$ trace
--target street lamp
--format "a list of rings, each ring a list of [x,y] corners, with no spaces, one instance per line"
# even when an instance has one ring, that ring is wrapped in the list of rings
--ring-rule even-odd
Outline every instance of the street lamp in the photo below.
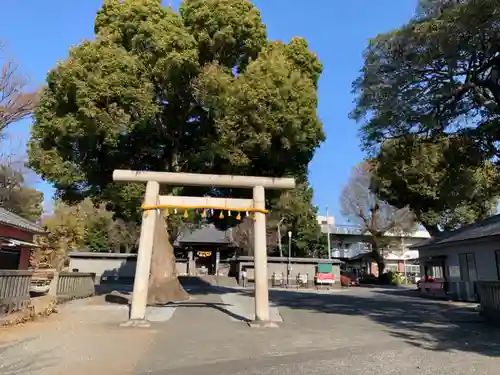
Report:
[[[327,237],[328,255],[328,259],[330,259],[332,258],[331,247],[330,231],[329,218],[328,206],[326,206],[326,217],[327,233]]]
[[[290,262],[291,252],[291,246],[292,232],[290,231],[288,231],[288,236],[289,240],[288,253],[289,262]]]

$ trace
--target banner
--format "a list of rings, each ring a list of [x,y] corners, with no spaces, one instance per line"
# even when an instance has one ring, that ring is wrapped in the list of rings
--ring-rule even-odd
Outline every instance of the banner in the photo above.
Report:
[[[334,274],[332,273],[317,273],[316,276],[317,280],[320,281],[334,281]]]

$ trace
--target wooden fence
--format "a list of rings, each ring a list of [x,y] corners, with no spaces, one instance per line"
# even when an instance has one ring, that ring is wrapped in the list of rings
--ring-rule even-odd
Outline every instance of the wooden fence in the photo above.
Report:
[[[34,272],[30,270],[0,270],[0,316],[25,309],[30,305],[30,289],[33,293],[33,288],[32,279]],[[78,298],[84,298],[94,295],[95,291],[95,274],[90,273],[66,272],[54,273],[53,283],[51,285],[50,294],[55,296],[58,300],[63,301]]]
[[[484,316],[489,320],[495,321],[496,323],[500,323],[500,281],[477,281],[476,284],[477,291],[479,298],[481,313]]]
[[[0,316],[3,315],[22,310],[28,306],[30,302],[30,290],[31,280],[33,272],[26,270],[0,270]]]
[[[60,272],[58,276],[57,285],[57,296],[61,298],[66,299],[83,298],[91,296],[95,293],[95,273],[64,272]]]

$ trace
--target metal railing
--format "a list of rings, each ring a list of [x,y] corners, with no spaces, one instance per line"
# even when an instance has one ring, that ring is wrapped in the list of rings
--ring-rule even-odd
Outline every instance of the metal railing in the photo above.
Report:
[[[479,298],[481,313],[487,318],[498,322],[500,319],[500,281],[477,281],[476,284],[477,291]]]
[[[67,272],[62,272],[58,274],[57,289],[57,296],[62,297],[67,299],[82,298],[92,296],[95,292],[95,274],[91,273]]]
[[[30,302],[30,290],[31,280],[33,273],[32,271],[24,270],[0,270],[0,315],[3,315],[22,310],[28,306]]]

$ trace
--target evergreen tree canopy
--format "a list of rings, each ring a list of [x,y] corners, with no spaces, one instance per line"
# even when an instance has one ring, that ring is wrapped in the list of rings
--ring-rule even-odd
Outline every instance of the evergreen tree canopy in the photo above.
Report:
[[[247,0],[184,0],[179,13],[161,5],[161,0],[105,0],[95,19],[95,39],[83,42],[69,51],[69,57],[50,71],[37,108],[29,146],[29,163],[32,168],[55,186],[59,195],[65,200],[80,199],[90,196],[111,202],[113,210],[126,218],[137,213],[144,186],[112,183],[112,171],[119,168],[124,169],[273,176],[307,176],[307,166],[324,137],[322,125],[317,116],[317,83],[322,67],[304,39],[295,38],[289,43],[269,41],[258,10]]]
[[[437,225],[444,229],[451,229],[489,215],[493,212],[498,196],[498,170],[500,103],[500,10],[497,0],[420,0],[415,16],[409,23],[393,31],[379,35],[370,41],[364,55],[365,60],[360,76],[353,85],[357,103],[350,116],[360,122],[363,147],[374,153],[377,160],[373,189],[384,199],[399,208],[409,206],[428,229],[435,234]]]

